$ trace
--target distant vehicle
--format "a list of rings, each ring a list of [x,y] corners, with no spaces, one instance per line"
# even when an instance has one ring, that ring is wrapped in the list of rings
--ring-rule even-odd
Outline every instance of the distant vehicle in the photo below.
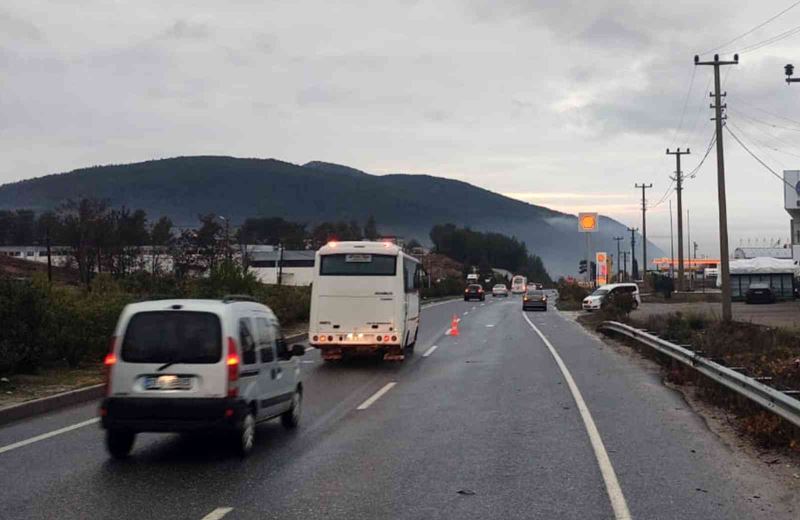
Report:
[[[509,292],[507,287],[503,284],[496,284],[492,289],[492,296],[495,297],[500,296],[507,297],[509,296]]]
[[[470,273],[472,274],[468,274],[466,278],[468,282],[478,282],[479,279],[479,275],[475,273]]]
[[[546,311],[547,309],[547,296],[544,291],[536,289],[529,289],[523,297],[523,311],[540,309]]]
[[[747,304],[766,303],[775,303],[775,296],[768,283],[756,282],[758,283],[751,283],[745,294],[745,301]]]
[[[511,292],[514,294],[522,294],[526,292],[527,288],[527,280],[525,276],[520,275],[516,275],[512,278],[511,287]]]
[[[106,359],[106,397],[100,406],[101,423],[106,432],[106,445],[113,458],[125,458],[131,450],[138,432],[181,432],[213,429],[227,431],[240,455],[247,455],[253,447],[257,422],[279,417],[286,428],[296,428],[300,419],[303,389],[297,356],[303,356],[305,349],[300,345],[287,347],[275,314],[265,305],[239,299],[213,300],[188,300],[175,299],[130,304],[122,311]]]
[[[630,293],[633,298],[633,307],[636,308],[641,304],[641,299],[638,287],[635,283],[616,283],[601,286],[583,300],[582,305],[583,309],[589,311],[600,309],[604,300],[610,295],[615,294]]]
[[[353,241],[349,242],[330,242],[316,253],[309,325],[309,343],[320,350],[325,361],[341,360],[347,354],[383,354],[384,360],[403,361],[406,349],[413,349],[417,339],[420,315],[420,264],[417,259],[403,252],[401,248],[388,242]]]
[[[477,299],[481,301],[485,301],[485,295],[484,290],[482,286],[478,284],[469,284],[465,290],[464,297],[464,301],[468,301],[472,299]]]

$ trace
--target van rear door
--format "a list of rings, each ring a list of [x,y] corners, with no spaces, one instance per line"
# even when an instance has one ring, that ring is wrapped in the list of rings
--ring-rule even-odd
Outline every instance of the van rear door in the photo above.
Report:
[[[111,384],[111,395],[123,395],[139,397],[161,397],[167,395],[178,398],[207,397],[224,397],[227,392],[226,372],[223,357],[223,340],[221,319],[216,313],[181,310],[139,311],[129,319],[121,339],[120,360],[113,369]]]

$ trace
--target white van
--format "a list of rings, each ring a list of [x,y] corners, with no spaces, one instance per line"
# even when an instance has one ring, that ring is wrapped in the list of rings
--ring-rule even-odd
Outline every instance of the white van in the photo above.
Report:
[[[522,294],[526,292],[527,288],[527,277],[520,275],[516,275],[512,278],[511,287],[511,292],[514,294]]]
[[[107,373],[107,391],[100,410],[102,427],[106,430],[107,448],[114,458],[123,458],[128,455],[138,432],[187,432],[212,429],[228,430],[240,455],[247,455],[253,446],[256,422],[280,417],[284,426],[291,429],[297,426],[300,418],[303,390],[298,357],[306,351],[301,344],[287,347],[276,316],[268,307],[242,297],[230,297],[222,300],[160,300],[131,304],[125,307],[118,321],[105,362]]]
[[[609,295],[626,293],[631,294],[633,301],[633,308],[636,309],[641,303],[641,299],[637,283],[616,283],[612,284],[607,284],[599,287],[582,301],[582,308],[587,311],[598,310],[602,307],[603,302]]]
[[[348,353],[383,353],[385,360],[400,361],[404,359],[405,348],[413,349],[419,328],[420,310],[419,290],[420,284],[419,261],[403,252],[400,247],[388,242],[355,241],[351,242],[330,242],[316,253],[312,290],[309,329],[309,343],[320,350],[324,360],[338,360]]]

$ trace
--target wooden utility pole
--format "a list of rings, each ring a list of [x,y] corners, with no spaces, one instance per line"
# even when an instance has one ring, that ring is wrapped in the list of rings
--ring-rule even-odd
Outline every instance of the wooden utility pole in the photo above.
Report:
[[[622,236],[616,236],[612,239],[616,241],[617,247],[617,282],[621,281],[620,273],[622,264],[622,259],[620,249],[620,242],[625,238]]]
[[[677,291],[684,291],[684,275],[684,255],[683,240],[682,197],[682,188],[683,177],[681,167],[681,155],[686,155],[691,153],[688,147],[684,152],[679,148],[675,151],[671,153],[668,147],[665,154],[670,155],[675,155],[676,159],[676,171],[673,179],[676,183],[677,203],[677,225],[678,247],[678,276]]]
[[[635,281],[638,277],[638,269],[636,264],[635,253],[635,234],[638,230],[638,228],[626,228],[631,234],[631,276]]]
[[[643,237],[642,244],[643,251],[642,268],[642,277],[646,284],[647,264],[647,239],[646,216],[646,201],[645,190],[653,187],[652,183],[646,184],[642,183],[641,185],[635,184],[635,188],[641,188],[642,192],[642,199],[641,203],[642,215],[642,233]]]
[[[721,91],[720,76],[720,65],[738,65],[738,54],[734,55],[734,61],[719,61],[719,55],[715,53],[713,61],[701,62],[697,54],[694,58],[695,66],[702,65],[714,66],[714,76],[715,92],[711,94],[716,102],[712,106],[715,110],[716,138],[718,195],[720,240],[720,269],[722,296],[722,320],[728,322],[732,320],[731,290],[728,239],[724,159],[723,138],[722,130],[724,117],[723,112],[727,105],[722,105],[721,98],[727,95]]]
[[[670,274],[670,278],[674,281],[674,245],[673,222],[673,218],[671,198],[669,202],[670,222],[670,265],[669,269]]]

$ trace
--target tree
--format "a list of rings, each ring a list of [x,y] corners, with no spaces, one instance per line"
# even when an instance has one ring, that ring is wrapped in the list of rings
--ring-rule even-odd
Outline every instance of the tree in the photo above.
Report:
[[[305,240],[307,236],[306,225],[287,221],[279,217],[261,217],[257,218],[247,218],[239,230],[239,242],[243,244],[259,244],[276,245],[281,244],[288,249],[303,249],[305,245]]]
[[[365,239],[370,240],[376,240],[379,236],[377,228],[375,219],[373,215],[370,214],[364,227],[363,235]]]
[[[198,216],[201,223],[194,237],[195,244],[197,253],[204,268],[211,269],[216,266],[220,259],[226,255],[226,248],[230,245],[222,243],[228,238],[224,236],[224,229],[217,215],[211,213]]]
[[[169,217],[163,216],[150,228],[150,240],[151,250],[150,259],[151,261],[150,272],[156,274],[161,271],[162,259],[172,245],[175,238],[172,232],[173,223]]]
[[[68,200],[59,208],[58,213],[63,225],[63,237],[67,245],[71,246],[71,253],[72,259],[77,265],[81,281],[88,286],[98,263],[107,233],[101,228],[108,215],[109,202],[105,200],[91,199],[84,198],[79,200]]]

